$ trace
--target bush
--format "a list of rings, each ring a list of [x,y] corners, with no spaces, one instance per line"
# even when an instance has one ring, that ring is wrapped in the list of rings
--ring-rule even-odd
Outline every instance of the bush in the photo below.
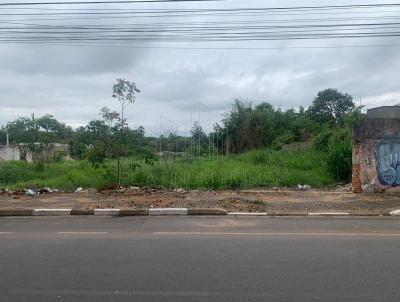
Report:
[[[333,134],[331,130],[327,129],[323,130],[319,133],[319,134],[315,136],[312,142],[313,149],[317,151],[323,152],[327,152],[329,151],[332,140]]]
[[[352,170],[352,145],[350,140],[346,140],[341,143],[337,143],[331,147],[328,153],[327,158],[327,167],[328,171],[333,178],[337,181],[344,182],[348,182],[351,180]]]
[[[295,141],[295,138],[293,134],[287,131],[283,134],[275,138],[271,145],[271,148],[274,150],[280,150],[284,144],[286,144],[291,143]]]

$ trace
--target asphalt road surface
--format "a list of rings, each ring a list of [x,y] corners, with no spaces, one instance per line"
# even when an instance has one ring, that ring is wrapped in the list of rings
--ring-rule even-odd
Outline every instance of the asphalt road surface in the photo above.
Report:
[[[0,218],[0,301],[10,302],[33,301],[145,301],[242,301],[400,301],[400,218],[286,218],[176,217],[129,217],[123,218],[101,217],[74,217],[56,218],[35,217],[31,218]]]

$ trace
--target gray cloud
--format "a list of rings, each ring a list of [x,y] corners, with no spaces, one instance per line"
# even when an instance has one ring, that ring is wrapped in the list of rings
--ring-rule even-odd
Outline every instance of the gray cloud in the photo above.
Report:
[[[362,40],[229,43],[168,44],[167,46],[191,47],[187,49],[144,48],[106,47],[16,44],[0,44],[0,92],[0,125],[17,117],[27,115],[33,112],[37,114],[51,113],[63,121],[74,126],[84,125],[90,119],[97,118],[99,109],[105,105],[117,109],[118,105],[111,97],[111,87],[116,78],[123,77],[136,82],[141,91],[135,104],[128,109],[127,116],[133,126],[143,125],[151,132],[157,132],[160,115],[173,121],[182,129],[195,119],[200,110],[201,119],[205,126],[220,119],[223,111],[227,109],[234,98],[241,97],[256,102],[266,101],[285,108],[309,105],[319,90],[331,87],[350,93],[369,107],[399,103],[398,72],[400,66],[399,47],[335,48],[289,48],[296,46],[315,46],[393,44],[397,40],[363,39]],[[192,47],[226,47],[285,47],[281,49],[259,49],[255,50],[231,49],[207,50]],[[266,6],[262,0],[252,2],[252,6]],[[298,5],[297,1],[285,1],[285,6]],[[243,2],[232,1],[229,5],[241,7]],[[159,47],[167,44],[154,42],[152,46]],[[282,1],[275,1],[276,5],[283,6]]]

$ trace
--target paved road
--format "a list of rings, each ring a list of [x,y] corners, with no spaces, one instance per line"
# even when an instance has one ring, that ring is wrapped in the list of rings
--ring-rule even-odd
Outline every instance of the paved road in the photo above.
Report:
[[[12,302],[31,301],[145,301],[301,301],[400,301],[400,219],[386,218],[264,218],[130,217],[123,218],[91,217],[48,218],[39,217],[35,218],[0,218],[0,301]]]

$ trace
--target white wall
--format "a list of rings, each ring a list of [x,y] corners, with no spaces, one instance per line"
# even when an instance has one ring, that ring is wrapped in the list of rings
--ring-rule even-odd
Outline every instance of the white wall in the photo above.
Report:
[[[16,160],[20,160],[20,152],[18,146],[0,146],[0,161],[7,161]]]

